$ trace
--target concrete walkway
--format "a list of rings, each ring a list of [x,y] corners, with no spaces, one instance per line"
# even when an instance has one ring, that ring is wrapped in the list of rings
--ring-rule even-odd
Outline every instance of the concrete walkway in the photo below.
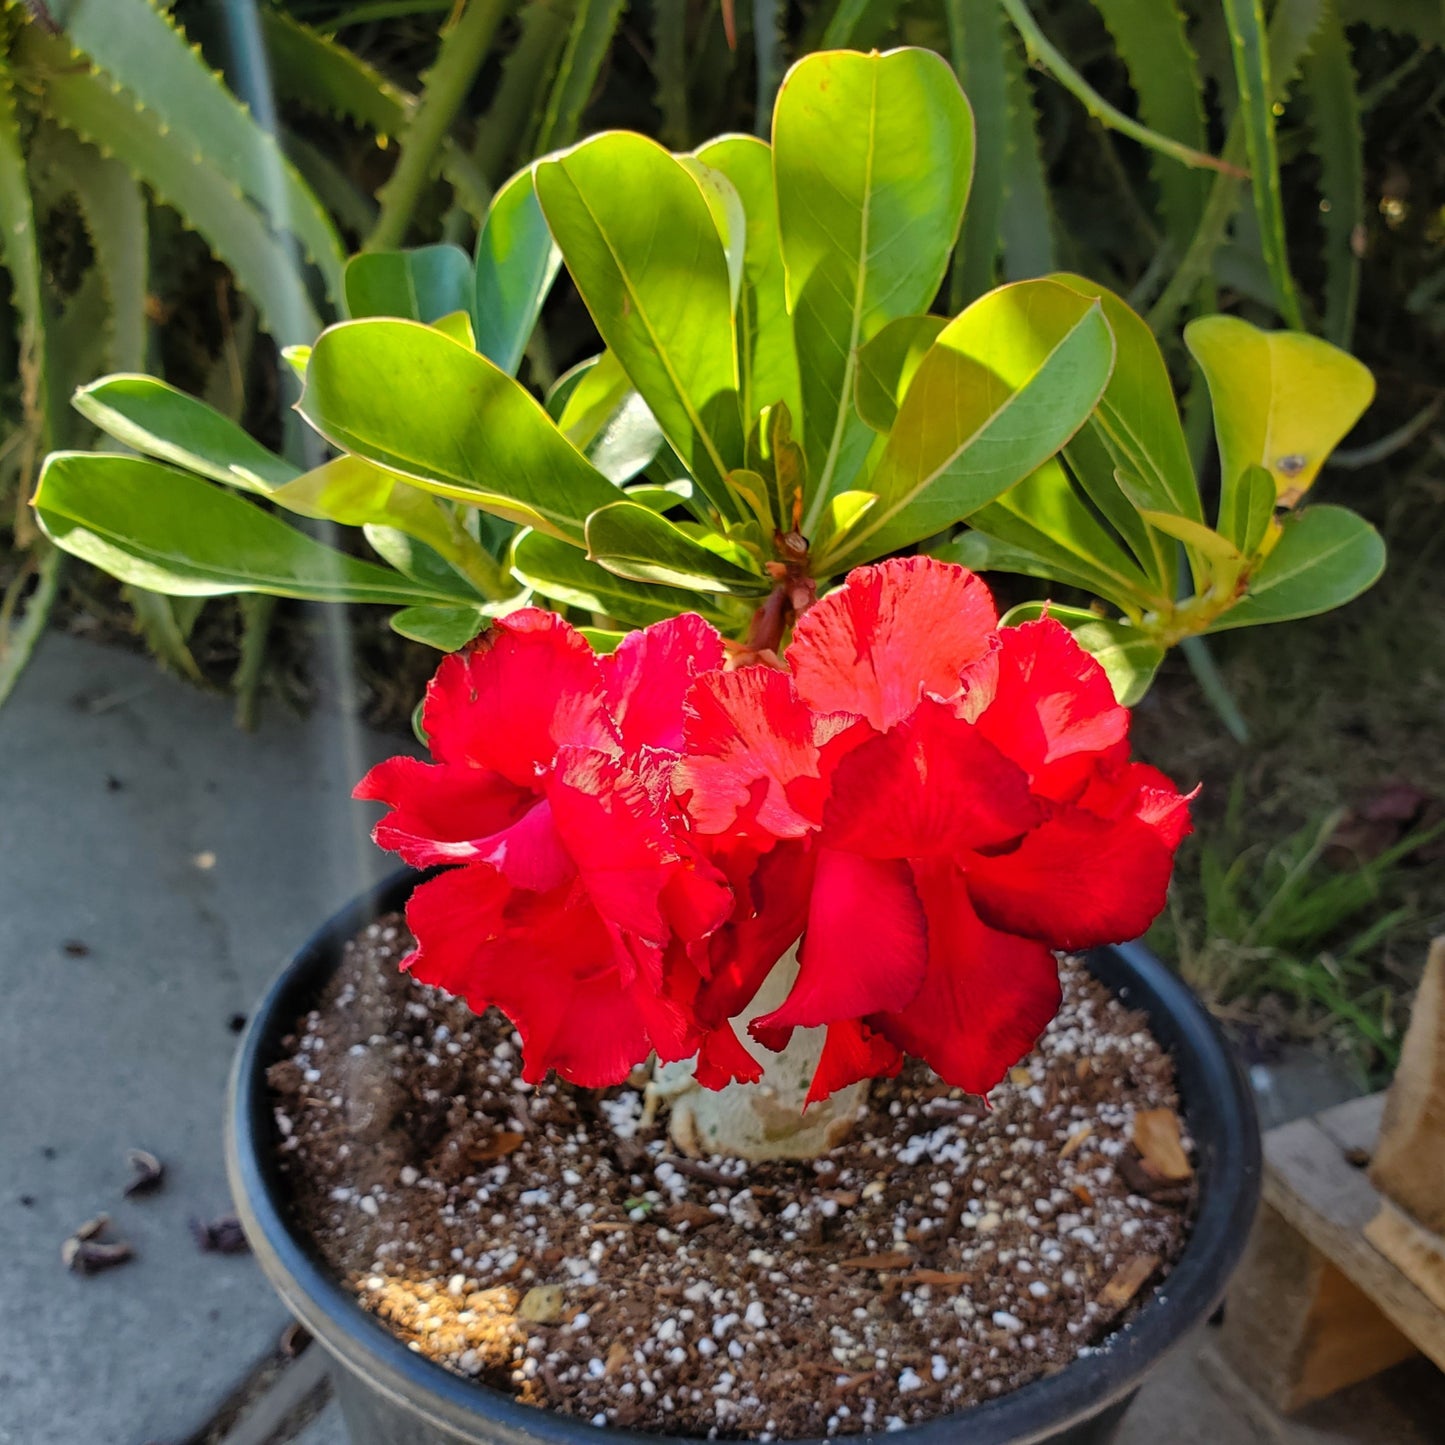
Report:
[[[292,949],[327,915],[391,865],[364,838],[370,812],[348,802],[349,787],[371,761],[398,747],[397,740],[349,734],[334,715],[299,721],[273,706],[256,736],[234,730],[227,699],[207,696],[160,674],[148,660],[52,635],[0,716],[0,908],[7,923],[0,967],[6,1002],[0,1028],[0,1445],[277,1445],[346,1445],[334,1403],[315,1414],[326,1363],[311,1351],[236,1409],[236,1387],[275,1351],[286,1319],[251,1258],[200,1252],[189,1223],[228,1213],[219,1123],[236,1022]],[[1153,1378],[1124,1425],[1120,1445],[1424,1445],[1445,1415],[1445,1387],[1439,1374],[1408,1365],[1285,1423],[1260,1408],[1215,1364],[1206,1330]],[[59,1249],[76,1226],[104,1211],[137,1252],[132,1262],[85,1279],[64,1269]],[[148,1198],[123,1198],[130,1148],[149,1149],[167,1165],[164,1187]],[[1300,1109],[1326,1103],[1338,1080],[1309,1082]],[[1275,1078],[1267,1091],[1272,1114],[1292,1085]],[[225,1428],[206,1429],[228,1399],[233,1405]]]

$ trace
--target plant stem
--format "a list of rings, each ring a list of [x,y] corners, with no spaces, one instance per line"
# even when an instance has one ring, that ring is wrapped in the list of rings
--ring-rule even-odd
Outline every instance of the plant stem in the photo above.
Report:
[[[509,0],[470,0],[455,23],[443,35],[437,58],[428,75],[422,96],[402,142],[401,155],[394,172],[380,192],[381,211],[364,247],[368,250],[392,249],[402,243],[445,138],[488,52],[498,25],[509,8]]]
[[[1249,743],[1250,735],[1248,725],[1215,662],[1204,639],[1198,636],[1190,636],[1181,640],[1181,649],[1204,694],[1234,740],[1241,745]]]
[[[1003,8],[1020,34],[1031,59],[1039,63],[1068,91],[1078,99],[1095,119],[1144,145],[1191,167],[1206,168],[1243,178],[1247,173],[1231,161],[1206,154],[1142,125],[1099,95],[1046,37],[1031,14],[1025,0],[1000,0]]]

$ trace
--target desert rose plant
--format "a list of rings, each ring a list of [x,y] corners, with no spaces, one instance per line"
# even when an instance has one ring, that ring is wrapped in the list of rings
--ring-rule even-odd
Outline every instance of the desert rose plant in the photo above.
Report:
[[[392,625],[448,651],[419,718],[435,760],[393,759],[366,778],[360,794],[389,805],[377,839],[417,866],[445,866],[412,900],[416,976],[508,1013],[524,1038],[527,1073],[608,1085],[654,1054],[678,1141],[745,1154],[818,1152],[856,1110],[851,1089],[917,1055],[955,1086],[984,1093],[1030,1046],[1059,1003],[1053,953],[1136,935],[1159,910],[1188,809],[1174,785],[1128,757],[1128,714],[1170,646],[1198,634],[1305,615],[1347,602],[1379,575],[1384,549],[1368,523],[1340,507],[1300,505],[1329,453],[1370,400],[1367,371],[1325,342],[1217,316],[1193,321],[1185,337],[1209,384],[1221,467],[1211,526],[1161,351],[1144,322],[1106,288],[1069,274],[1001,286],[950,320],[930,314],[960,229],[972,166],[972,115],[951,70],[932,52],[822,53],[798,63],[779,90],[771,142],[729,135],[682,156],[632,133],[606,133],[538,163],[501,192],[473,260],[447,248],[359,257],[346,278],[353,316],[290,357],[306,381],[298,410],[339,455],[301,476],[199,403],[138,377],[105,378],[79,399],[88,416],[147,457],[68,453],[49,460],[35,506],[56,543],[148,588],[193,595],[245,590],[401,607]],[[513,375],[560,256],[606,347],[538,401]],[[978,569],[1037,575],[1093,595],[1094,607],[1028,603],[999,619]],[[379,562],[327,547],[235,491],[363,529]]]

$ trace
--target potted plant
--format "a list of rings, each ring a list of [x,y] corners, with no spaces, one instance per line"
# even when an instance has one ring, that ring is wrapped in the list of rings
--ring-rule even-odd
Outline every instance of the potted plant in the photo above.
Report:
[[[932,1438],[996,1440],[1101,1439],[1157,1356],[1218,1303],[1257,1195],[1257,1142],[1249,1100],[1204,1012],[1131,938],[1160,909],[1189,799],[1127,752],[1128,714],[1167,648],[1189,636],[1338,606],[1379,575],[1380,539],[1351,512],[1297,504],[1371,392],[1364,368],[1313,338],[1208,317],[1186,333],[1214,399],[1221,499],[1209,526],[1161,353],[1144,323],[1104,288],[1069,275],[1003,286],[950,320],[928,315],[960,226],[971,164],[972,118],[950,70],[928,52],[809,56],[781,87],[771,143],[727,136],[686,157],[616,132],[539,162],[517,188],[550,237],[518,252],[541,294],[555,243],[607,349],[538,402],[478,347],[481,290],[457,307],[403,287],[408,316],[342,322],[305,353],[301,413],[340,455],[292,487],[317,514],[365,524],[392,571],[326,550],[248,503],[156,461],[62,453],[48,463],[36,509],[56,542],[148,585],[407,602],[406,629],[450,647],[418,717],[435,761],[391,759],[357,790],[387,806],[376,839],[417,869],[339,914],[295,959],[252,1021],[238,1061],[228,1145],[238,1202],[263,1268],[343,1366],[337,1385],[356,1441],[574,1439],[597,1424],[675,1435],[815,1436],[889,1427]],[[103,381],[86,396],[93,415],[139,449],[234,483],[225,438],[194,404]],[[1026,603],[1003,618],[967,564],[1051,578],[1095,594],[1116,611]],[[466,558],[502,555],[505,581]],[[483,533],[479,511],[517,528]]]

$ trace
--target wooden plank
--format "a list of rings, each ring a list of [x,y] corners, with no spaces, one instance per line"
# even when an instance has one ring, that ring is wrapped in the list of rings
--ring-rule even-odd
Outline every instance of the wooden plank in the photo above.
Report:
[[[1262,1209],[1245,1258],[1232,1286],[1220,1341],[1220,1352],[1239,1375],[1274,1408],[1286,1413],[1373,1375],[1417,1353],[1414,1346],[1369,1299],[1269,1204]]]
[[[1402,1049],[1400,1064],[1390,1090],[1370,1176],[1377,1187],[1428,1230],[1445,1235],[1445,936],[1433,942]]]
[[[1322,1125],[1325,1120],[1346,1136],[1356,1133],[1366,1107],[1354,1103],[1353,1112],[1340,1117],[1334,1110],[1316,1119],[1299,1120],[1270,1131],[1265,1138],[1264,1200],[1308,1243],[1378,1307],[1383,1315],[1437,1365],[1445,1369],[1445,1314],[1365,1238],[1365,1228],[1378,1212],[1381,1198],[1364,1171],[1349,1164],[1338,1140]]]
[[[1426,1230],[1411,1216],[1386,1199],[1382,1201],[1380,1210],[1364,1229],[1370,1243],[1417,1285],[1439,1310],[1445,1313],[1445,1239],[1432,1231]]]

